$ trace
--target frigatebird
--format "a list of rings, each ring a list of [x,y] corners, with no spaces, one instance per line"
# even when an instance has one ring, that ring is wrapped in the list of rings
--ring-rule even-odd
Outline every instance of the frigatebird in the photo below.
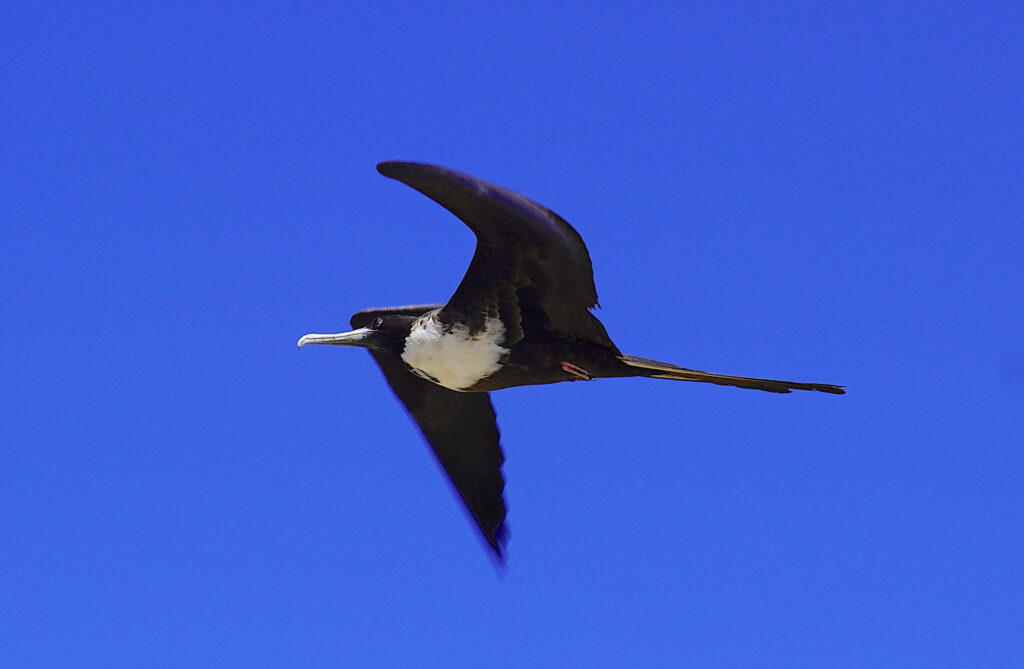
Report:
[[[297,342],[300,348],[308,343],[369,348],[392,388],[419,427],[500,563],[507,540],[499,434],[488,392],[509,387],[613,377],[644,377],[701,382],[781,393],[804,389],[843,395],[843,386],[755,378],[709,373],[621,353],[591,310],[598,305],[591,260],[581,235],[557,214],[513,191],[440,166],[408,162],[382,162],[376,167],[381,174],[405,183],[449,210],[472,230],[478,241],[467,273],[447,303],[360,310],[350,318],[353,332],[305,335]]]

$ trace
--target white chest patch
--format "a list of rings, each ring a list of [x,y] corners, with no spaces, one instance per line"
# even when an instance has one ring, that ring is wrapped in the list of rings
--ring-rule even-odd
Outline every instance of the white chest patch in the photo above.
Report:
[[[484,330],[471,336],[468,327],[457,325],[445,332],[441,324],[433,318],[424,316],[415,322],[409,334],[401,357],[414,371],[449,389],[463,391],[500,369],[500,359],[510,351],[499,344],[504,340],[505,327],[498,318],[487,317]]]

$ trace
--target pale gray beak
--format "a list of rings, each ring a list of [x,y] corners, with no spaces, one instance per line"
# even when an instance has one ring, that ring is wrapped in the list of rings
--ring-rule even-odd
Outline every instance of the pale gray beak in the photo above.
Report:
[[[349,332],[333,334],[307,334],[300,339],[297,344],[298,348],[311,344],[343,346],[355,346],[368,347],[368,340],[374,331],[369,328],[362,328]]]

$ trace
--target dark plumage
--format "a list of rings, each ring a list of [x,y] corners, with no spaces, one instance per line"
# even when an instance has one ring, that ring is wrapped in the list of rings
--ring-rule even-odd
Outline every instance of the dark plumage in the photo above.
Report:
[[[329,335],[305,335],[298,344],[356,345],[370,349],[392,388],[417,423],[497,558],[502,561],[506,539],[501,452],[495,418],[487,391],[516,386],[610,377],[640,376],[703,382],[782,393],[797,389],[843,394],[841,386],[712,374],[621,353],[590,309],[598,304],[589,254],[580,235],[558,215],[515,192],[448,169],[420,163],[386,162],[378,165],[379,172],[413,187],[448,209],[471,228],[477,237],[476,252],[460,285],[446,304],[368,309],[357,313],[351,318],[352,332]]]

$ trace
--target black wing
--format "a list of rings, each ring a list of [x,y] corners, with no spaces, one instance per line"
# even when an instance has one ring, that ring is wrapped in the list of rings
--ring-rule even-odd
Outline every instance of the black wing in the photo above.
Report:
[[[374,356],[395,394],[403,403],[416,422],[484,536],[499,560],[503,562],[503,550],[508,538],[504,524],[506,510],[502,493],[504,486],[501,467],[504,458],[500,446],[494,411],[487,393],[467,393],[452,391],[414,375],[397,359],[373,352]],[[442,305],[385,308],[360,311],[351,317],[352,328],[365,327],[377,317],[386,314],[419,315],[438,308]]]
[[[506,328],[506,347],[515,344],[531,331],[544,331],[549,338],[562,335],[585,339],[619,353],[603,326],[588,310],[598,305],[590,257],[582,238],[567,222],[550,210],[512,191],[446,168],[426,164],[402,162],[383,162],[376,167],[382,174],[403,182],[439,203],[467,224],[477,237],[476,251],[464,279],[440,314],[444,322],[469,322],[472,331],[482,329],[487,316],[500,317]]]

